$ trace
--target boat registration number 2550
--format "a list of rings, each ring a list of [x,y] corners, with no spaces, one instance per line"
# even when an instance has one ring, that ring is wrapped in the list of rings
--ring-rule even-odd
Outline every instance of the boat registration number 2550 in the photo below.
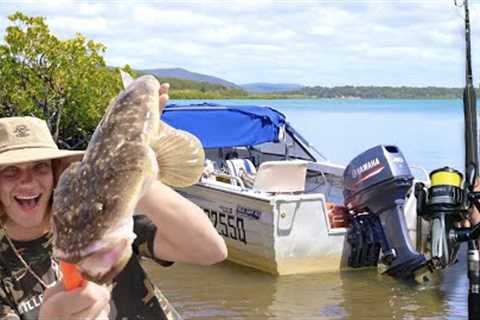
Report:
[[[208,215],[214,226],[217,230],[222,236],[243,242],[245,244],[247,244],[247,238],[243,218],[235,216],[231,213],[233,209],[225,207],[221,207],[219,211],[204,208],[204,212]]]

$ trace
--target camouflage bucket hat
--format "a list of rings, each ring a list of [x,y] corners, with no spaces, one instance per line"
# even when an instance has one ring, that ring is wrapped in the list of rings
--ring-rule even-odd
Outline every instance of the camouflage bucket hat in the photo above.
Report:
[[[9,164],[52,159],[67,158],[71,157],[74,160],[80,159],[84,152],[80,151],[61,150],[57,146],[53,139],[45,121],[32,117],[11,117],[7,118],[0,118],[0,166]]]

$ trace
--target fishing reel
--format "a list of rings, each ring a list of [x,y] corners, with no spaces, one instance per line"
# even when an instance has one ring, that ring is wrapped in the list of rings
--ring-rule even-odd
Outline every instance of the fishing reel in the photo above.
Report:
[[[471,212],[467,209],[473,204],[478,208],[480,204],[478,200],[480,197],[480,193],[473,191],[473,181],[469,181],[463,182],[463,175],[458,171],[449,167],[445,167],[440,169],[435,170],[430,173],[431,184],[428,188],[423,184],[417,184],[415,192],[417,199],[417,215],[430,222],[430,228],[429,241],[431,253],[431,265],[436,269],[442,269],[456,262],[460,243],[476,239],[480,234],[480,229],[477,225],[472,228],[464,228],[460,227],[460,223],[464,220],[469,218]],[[466,177],[475,177],[475,172],[469,172]]]

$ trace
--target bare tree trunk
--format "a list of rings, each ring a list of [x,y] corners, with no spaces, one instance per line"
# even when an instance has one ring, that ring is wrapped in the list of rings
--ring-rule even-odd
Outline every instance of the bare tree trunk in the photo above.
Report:
[[[57,111],[55,115],[55,124],[54,141],[57,142],[59,137],[60,126],[62,111],[63,113],[63,109],[65,102],[65,98],[61,97],[63,98],[60,98],[60,102],[58,106]]]

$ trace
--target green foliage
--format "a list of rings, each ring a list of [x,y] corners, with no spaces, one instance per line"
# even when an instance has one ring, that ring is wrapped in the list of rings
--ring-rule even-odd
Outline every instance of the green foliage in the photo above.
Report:
[[[462,97],[463,88],[451,88],[429,87],[392,87],[356,86],[324,87],[316,86],[314,87],[307,87],[295,93],[301,93],[308,98],[345,98],[384,99],[457,99]]]
[[[246,93],[239,90],[235,91],[234,90],[216,91],[205,91],[190,89],[185,89],[183,90],[171,90],[170,98],[175,99],[240,99],[247,98]]]
[[[109,102],[122,89],[118,70],[107,67],[102,56],[106,48],[101,44],[87,39],[80,34],[71,39],[60,40],[50,33],[43,17],[29,17],[19,12],[9,17],[10,23],[6,30],[5,42],[0,45],[0,80],[2,84],[0,88],[0,116],[15,116],[32,115],[45,119],[58,144],[65,148],[84,147],[89,139]]]

